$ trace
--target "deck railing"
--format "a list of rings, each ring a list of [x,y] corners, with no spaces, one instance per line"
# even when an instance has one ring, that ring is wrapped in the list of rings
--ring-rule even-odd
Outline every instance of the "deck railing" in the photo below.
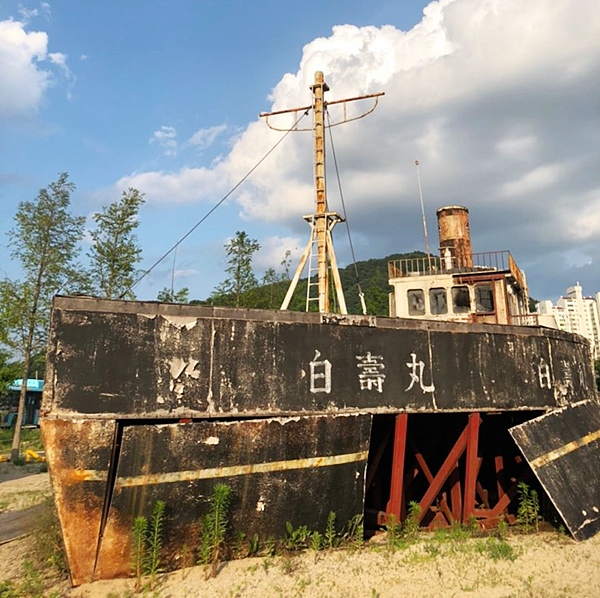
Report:
[[[458,274],[476,272],[484,270],[497,271],[510,271],[520,284],[523,283],[521,273],[508,250],[478,253],[471,254],[472,266],[466,266],[458,264],[456,258],[451,256],[446,257],[430,256],[392,260],[388,262],[388,275],[390,279],[412,276],[419,276],[439,274]]]

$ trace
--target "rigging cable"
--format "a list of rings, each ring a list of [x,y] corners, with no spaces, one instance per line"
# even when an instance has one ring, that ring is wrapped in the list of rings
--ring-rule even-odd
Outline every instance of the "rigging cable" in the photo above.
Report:
[[[347,217],[345,204],[335,149],[332,132],[332,127],[329,112],[326,111],[329,126],[328,126],[334,164],[342,206],[342,211],[346,226],[347,234],[357,283],[358,293],[361,305],[363,315],[367,315],[367,310],[363,291],[361,287],[354,249],[351,236],[349,224]]]
[[[219,207],[231,196],[284,140],[288,136],[304,117],[309,113],[308,108],[285,133],[267,152],[231,189],[183,236],[163,255],[148,269],[124,292],[119,297],[121,300],[127,293],[131,291],[157,266],[188,237]]]

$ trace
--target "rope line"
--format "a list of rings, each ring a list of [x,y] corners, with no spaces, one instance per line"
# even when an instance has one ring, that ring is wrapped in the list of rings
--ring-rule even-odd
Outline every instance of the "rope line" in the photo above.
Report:
[[[347,233],[356,279],[359,297],[363,312],[363,316],[367,314],[364,298],[364,294],[361,287],[360,281],[353,244],[350,231],[349,222],[347,216],[345,203],[335,149],[332,132],[332,127],[329,112],[326,112],[329,124],[328,128],[329,132],[332,154],[341,201],[342,207],[342,211],[346,226]]]

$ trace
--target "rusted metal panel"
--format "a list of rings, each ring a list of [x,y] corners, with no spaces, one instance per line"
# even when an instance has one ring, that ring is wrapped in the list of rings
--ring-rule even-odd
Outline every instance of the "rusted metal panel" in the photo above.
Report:
[[[108,477],[117,427],[115,421],[105,420],[41,420],[41,427],[52,486],[63,536],[72,583],[76,585],[90,581],[93,577],[96,554],[98,547]]]
[[[374,318],[327,317],[242,310],[175,309],[169,305],[63,299],[55,304],[52,333],[56,349],[49,356],[50,385],[44,403],[44,414],[55,417],[85,414],[103,417],[208,417],[356,411],[379,412],[553,408],[588,397],[595,391],[588,344],[578,336],[542,329],[408,321]]]
[[[588,538],[600,531],[600,404],[592,399],[544,415],[515,427],[509,431],[574,537],[579,540]]]
[[[229,517],[231,529],[251,536],[256,532],[261,538],[285,536],[285,521],[323,531],[330,511],[334,511],[341,526],[354,516],[363,512],[365,473],[368,454],[371,419],[369,415],[328,415],[225,422],[197,422],[186,424],[140,425],[126,426],[123,430],[116,478],[95,574],[97,578],[109,578],[129,574],[131,532],[135,517],[149,514],[158,499],[166,501],[166,523],[167,543],[174,559],[185,543],[192,549],[198,541],[193,532],[208,509],[213,489],[218,482],[231,486],[233,501]]]

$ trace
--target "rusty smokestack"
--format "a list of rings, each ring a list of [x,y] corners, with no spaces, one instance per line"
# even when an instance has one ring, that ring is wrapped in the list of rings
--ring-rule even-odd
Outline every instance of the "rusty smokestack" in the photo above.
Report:
[[[437,209],[437,213],[440,254],[441,259],[446,269],[457,268],[472,268],[473,263],[472,258],[472,246],[469,225],[468,208],[461,206],[448,206]]]

